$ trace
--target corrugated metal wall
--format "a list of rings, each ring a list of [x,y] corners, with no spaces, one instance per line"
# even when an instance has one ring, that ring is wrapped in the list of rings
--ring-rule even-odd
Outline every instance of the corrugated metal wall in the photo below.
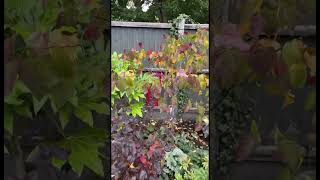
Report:
[[[140,41],[143,45],[145,50],[159,50],[161,45],[164,41],[164,35],[168,35],[170,28],[170,24],[164,23],[129,23],[129,22],[125,24],[121,22],[112,22],[111,35],[111,40],[112,44],[111,49],[113,53],[115,51],[121,53],[125,50],[127,51],[133,48],[137,48]],[[186,32],[196,32],[196,27],[186,27]],[[200,27],[208,27],[208,25],[197,25]]]

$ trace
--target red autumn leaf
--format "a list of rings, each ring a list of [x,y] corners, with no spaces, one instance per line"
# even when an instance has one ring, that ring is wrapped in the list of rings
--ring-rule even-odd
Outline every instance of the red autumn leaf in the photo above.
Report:
[[[154,99],[154,106],[157,107],[158,107],[158,99]]]
[[[150,87],[147,88],[146,99],[146,106],[148,106],[151,100],[151,92]]]
[[[157,149],[156,148],[160,147],[160,144],[158,140],[156,140],[153,145],[151,145],[148,152],[147,153],[148,157],[150,157],[155,153],[153,152]]]
[[[148,160],[147,160],[145,155],[141,155],[139,158],[140,161],[145,167],[149,165],[149,164]]]

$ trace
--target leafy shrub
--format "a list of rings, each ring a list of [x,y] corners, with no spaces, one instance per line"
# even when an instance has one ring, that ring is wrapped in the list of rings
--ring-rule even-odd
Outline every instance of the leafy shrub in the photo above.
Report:
[[[129,110],[126,110],[127,115],[131,115],[134,117],[138,116],[141,117],[143,116],[142,111],[144,104],[143,99],[145,99],[145,93],[147,88],[150,87],[157,82],[157,79],[150,74],[142,73],[143,66],[141,62],[145,56],[143,49],[141,52],[132,51],[130,56],[124,57],[121,54],[113,53],[112,58],[112,92],[111,96],[112,106],[118,110],[117,106],[121,106],[120,108],[126,108]],[[117,100],[121,100],[120,102]]]
[[[160,122],[154,123],[155,122],[147,123],[122,116],[117,117],[119,118],[113,118],[112,123],[112,175],[114,179],[121,179],[132,178],[134,177],[138,179],[158,179],[162,173],[163,163],[163,159],[165,155],[165,150],[171,148],[170,141],[173,137],[173,132],[167,128]]]
[[[163,170],[165,174],[161,177],[164,179],[175,177],[175,179],[208,179],[209,170],[208,169],[208,150],[204,150],[199,148],[196,148],[192,142],[187,139],[185,134],[181,134],[176,136],[175,141],[176,148],[171,151],[167,152],[165,156],[165,166]]]

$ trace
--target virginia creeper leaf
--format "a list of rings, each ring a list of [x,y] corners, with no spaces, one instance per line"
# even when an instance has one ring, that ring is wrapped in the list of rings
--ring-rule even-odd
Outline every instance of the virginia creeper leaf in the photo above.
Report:
[[[75,116],[81,120],[85,123],[92,127],[93,125],[93,121],[92,112],[89,110],[85,108],[78,106],[80,107],[76,107],[74,111]]]

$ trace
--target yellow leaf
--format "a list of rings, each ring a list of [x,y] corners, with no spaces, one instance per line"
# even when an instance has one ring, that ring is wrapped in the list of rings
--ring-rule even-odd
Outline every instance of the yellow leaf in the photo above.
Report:
[[[130,169],[134,169],[135,167],[132,162],[131,164],[130,162],[129,167]]]
[[[209,48],[209,43],[208,39],[205,39],[204,43],[204,47],[207,48]]]
[[[282,107],[283,109],[287,107],[289,105],[294,103],[295,101],[295,95],[290,92],[292,91],[289,91],[285,96],[284,102]]]

